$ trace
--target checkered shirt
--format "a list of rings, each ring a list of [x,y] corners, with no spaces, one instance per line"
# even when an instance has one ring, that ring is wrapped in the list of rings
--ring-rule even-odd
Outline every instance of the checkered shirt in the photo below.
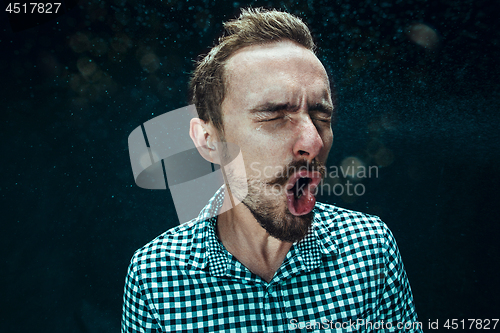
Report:
[[[315,205],[313,224],[307,236],[301,241],[293,244],[280,268],[269,283],[250,271],[226,250],[218,238],[215,227],[216,217],[223,200],[223,191],[219,190],[196,219],[167,231],[137,251],[131,260],[125,285],[121,332],[312,332],[423,332],[414,326],[418,323],[410,287],[394,237],[385,224],[377,217],[320,203]],[[397,327],[406,323],[406,329]]]

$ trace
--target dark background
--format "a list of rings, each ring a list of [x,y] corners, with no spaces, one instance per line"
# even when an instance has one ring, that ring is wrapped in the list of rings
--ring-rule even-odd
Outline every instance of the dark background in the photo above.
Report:
[[[1,208],[0,332],[116,332],[120,328],[122,292],[127,266],[134,251],[178,222],[169,191],[145,190],[135,185],[129,160],[127,138],[131,131],[147,120],[171,110],[187,105],[187,81],[198,54],[206,52],[221,31],[222,22],[237,15],[242,6],[274,6],[298,15],[308,23],[319,47],[318,55],[334,80],[338,94],[339,112],[329,165],[340,165],[346,157],[353,156],[366,165],[380,165],[378,177],[362,180],[367,192],[362,196],[324,196],[320,200],[381,216],[396,236],[412,287],[420,321],[438,320],[441,328],[446,319],[500,318],[499,255],[499,167],[500,158],[499,115],[500,4],[496,1],[282,1],[278,2],[188,1],[91,1],[66,6],[68,12],[43,24],[26,29],[11,16],[10,26],[4,5],[0,17],[0,115],[1,164],[0,197]]]

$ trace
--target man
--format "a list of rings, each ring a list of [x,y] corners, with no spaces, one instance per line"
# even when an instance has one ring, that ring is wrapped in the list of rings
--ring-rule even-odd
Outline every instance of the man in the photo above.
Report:
[[[191,121],[190,135],[202,156],[209,161],[226,166],[231,159],[226,143],[238,146],[244,159],[244,166],[228,168],[226,182],[196,219],[166,232],[136,252],[129,267],[124,296],[122,332],[212,331],[275,332],[308,330],[353,331],[420,331],[410,288],[394,238],[384,223],[376,217],[315,202],[315,191],[325,172],[325,164],[333,139],[331,124],[335,109],[326,71],[314,53],[315,47],[308,29],[299,19],[282,11],[244,10],[238,19],[225,24],[227,33],[195,69],[190,86],[199,117]]]

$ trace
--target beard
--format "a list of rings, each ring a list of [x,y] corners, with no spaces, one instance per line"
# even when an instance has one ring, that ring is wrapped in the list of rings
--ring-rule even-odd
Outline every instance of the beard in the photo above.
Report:
[[[282,241],[293,243],[302,239],[307,235],[312,224],[312,220],[314,215],[313,211],[301,216],[296,216],[290,213],[286,203],[286,199],[276,198],[272,198],[264,200],[261,199],[261,192],[255,187],[249,185],[249,189],[248,196],[244,199],[243,203],[250,211],[259,224],[266,230],[269,235]]]
[[[316,159],[310,163],[303,161],[295,161],[283,168],[286,172],[269,180],[264,180],[254,177],[247,177],[246,184],[242,184],[243,180],[239,182],[239,186],[232,186],[236,184],[231,181],[231,191],[249,210],[260,225],[271,236],[282,241],[293,243],[302,240],[308,233],[312,224],[314,213],[311,211],[305,215],[297,216],[293,215],[288,208],[286,194],[284,188],[288,181],[295,171],[306,169],[310,171],[319,171],[324,178],[326,168]],[[240,185],[247,186],[248,192],[245,197],[238,195],[243,187]]]

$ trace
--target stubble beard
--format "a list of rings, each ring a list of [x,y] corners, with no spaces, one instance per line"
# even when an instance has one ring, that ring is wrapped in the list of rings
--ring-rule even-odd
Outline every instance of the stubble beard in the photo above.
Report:
[[[265,195],[265,193],[272,193],[269,185],[265,184],[261,181],[253,179],[248,179],[248,196],[242,201],[249,210],[260,225],[271,236],[282,241],[294,243],[304,238],[307,234],[312,224],[313,216],[313,211],[301,216],[296,216],[291,213],[288,208],[285,196],[281,193],[273,196],[272,194]]]
[[[301,240],[307,235],[312,224],[314,215],[313,211],[301,216],[295,216],[289,211],[287,203],[287,197],[284,191],[285,185],[293,173],[289,171],[287,174],[268,180],[264,180],[251,176],[246,179],[246,185],[244,179],[234,179],[229,171],[228,179],[231,179],[231,191],[234,196],[246,206],[260,225],[271,236],[282,241],[293,243]],[[296,170],[307,165],[305,162],[295,162],[283,170]],[[313,168],[324,175],[325,169],[323,165],[315,161]],[[247,195],[243,196],[245,185],[247,188]]]

